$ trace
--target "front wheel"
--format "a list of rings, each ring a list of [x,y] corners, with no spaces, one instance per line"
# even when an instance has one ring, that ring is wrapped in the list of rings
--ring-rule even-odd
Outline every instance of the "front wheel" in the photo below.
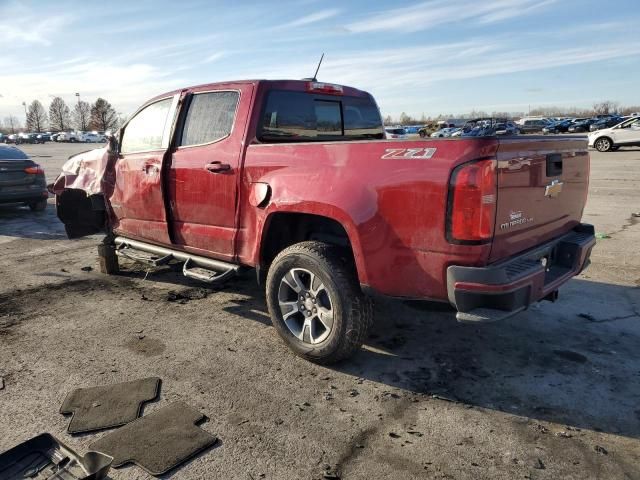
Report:
[[[600,137],[602,138],[597,139],[594,145],[596,149],[600,152],[607,152],[611,150],[613,146],[612,142],[609,138],[605,137]]]
[[[321,242],[309,241],[292,245],[281,252],[272,262],[267,276],[266,287],[267,302],[271,319],[279,334],[293,351],[301,357],[320,364],[335,363],[350,356],[363,344],[373,319],[373,304],[370,298],[364,295],[359,286],[353,262],[345,249]]]

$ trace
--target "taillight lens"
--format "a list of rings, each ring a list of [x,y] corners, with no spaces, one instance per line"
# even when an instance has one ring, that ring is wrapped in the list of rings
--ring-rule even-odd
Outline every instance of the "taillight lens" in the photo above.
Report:
[[[449,239],[455,242],[484,243],[493,238],[495,221],[497,186],[496,161],[491,159],[461,165],[453,173],[451,179],[448,218],[448,229]]]
[[[25,168],[24,171],[25,173],[32,174],[44,174],[44,170],[38,165],[33,165],[35,166]]]
[[[309,92],[314,92],[327,94],[338,95],[343,95],[343,87],[340,85],[318,82],[308,82],[306,89]]]

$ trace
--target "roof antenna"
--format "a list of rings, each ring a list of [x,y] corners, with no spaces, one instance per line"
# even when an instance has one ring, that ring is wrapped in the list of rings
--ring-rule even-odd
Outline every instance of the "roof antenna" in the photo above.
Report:
[[[317,80],[317,75],[319,71],[320,67],[324,57],[324,52],[323,52],[313,77],[311,78],[304,78],[303,80],[316,82]]]

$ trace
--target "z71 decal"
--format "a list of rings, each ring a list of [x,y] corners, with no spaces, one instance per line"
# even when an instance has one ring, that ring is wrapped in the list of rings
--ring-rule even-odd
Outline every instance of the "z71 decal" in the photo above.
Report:
[[[433,157],[437,150],[436,148],[393,148],[389,149],[385,149],[385,152],[381,159],[429,159]]]

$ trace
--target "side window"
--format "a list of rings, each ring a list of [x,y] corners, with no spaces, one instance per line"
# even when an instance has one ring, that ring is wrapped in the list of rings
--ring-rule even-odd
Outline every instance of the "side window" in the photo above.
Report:
[[[131,153],[156,150],[162,148],[163,135],[172,101],[171,97],[152,104],[146,107],[137,114],[126,126],[121,143],[121,153]]]
[[[190,102],[185,120],[179,145],[184,146],[207,144],[221,139],[229,135],[232,129],[239,96],[239,92],[225,91],[223,92],[213,92],[194,94]]]

